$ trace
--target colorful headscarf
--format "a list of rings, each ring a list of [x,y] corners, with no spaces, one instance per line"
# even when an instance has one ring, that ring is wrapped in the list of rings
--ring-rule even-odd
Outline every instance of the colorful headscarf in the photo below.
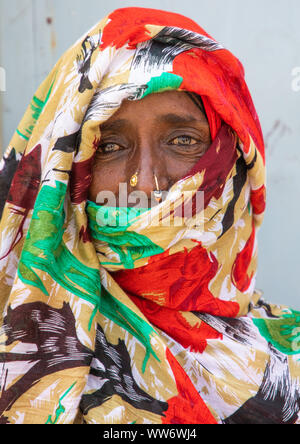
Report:
[[[123,8],[115,11],[96,25],[63,55],[35,94],[11,141],[0,166],[0,205],[2,213],[0,228],[0,304],[1,320],[0,423],[145,423],[162,424],[267,423],[299,423],[300,387],[299,340],[300,314],[286,307],[268,304],[255,289],[257,258],[257,234],[265,209],[265,167],[263,138],[258,118],[245,82],[242,64],[193,21],[174,13],[142,8]],[[100,125],[118,110],[123,100],[141,100],[147,95],[167,90],[186,91],[201,96],[211,130],[212,144],[188,175],[173,185],[165,201],[151,209],[105,208],[87,200],[94,156],[101,137]],[[194,204],[199,191],[203,192],[203,206]],[[181,211],[185,204],[193,210],[187,219]],[[127,222],[119,224],[122,216]]]

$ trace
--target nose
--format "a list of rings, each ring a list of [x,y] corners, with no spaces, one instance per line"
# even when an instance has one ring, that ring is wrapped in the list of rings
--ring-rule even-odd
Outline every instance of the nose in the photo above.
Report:
[[[137,191],[143,191],[149,199],[151,197],[151,193],[159,188],[159,189],[164,191],[168,189],[169,179],[168,181],[166,166],[163,158],[156,153],[155,149],[148,146],[148,148],[141,148],[139,151],[139,156],[138,160],[135,164],[131,170],[133,174],[131,178],[136,179],[136,186],[132,186],[135,181],[134,179],[132,182],[131,188]]]
[[[155,189],[155,185],[154,172],[152,164],[143,162],[138,166],[137,171],[137,183],[135,187],[133,187],[135,191],[141,191],[146,194],[149,199],[151,196],[151,192]]]
[[[159,150],[155,150],[153,146],[144,144],[139,150],[139,154],[136,160],[132,159],[132,165],[130,169],[132,173],[128,180],[132,191],[139,191],[146,195],[150,203],[151,195],[158,187],[161,191],[167,191],[169,188],[169,181],[166,166],[163,157],[159,154]],[[137,179],[135,187],[130,184],[130,178]]]

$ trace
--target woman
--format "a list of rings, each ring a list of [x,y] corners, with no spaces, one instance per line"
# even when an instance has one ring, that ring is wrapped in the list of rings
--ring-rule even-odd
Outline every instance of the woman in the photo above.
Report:
[[[177,14],[142,8],[123,8],[115,11],[94,27],[63,55],[36,93],[5,154],[0,171],[2,205],[0,259],[2,329],[0,414],[2,423],[125,423],[182,424],[299,423],[299,313],[287,308],[266,303],[255,289],[257,254],[257,234],[265,209],[265,164],[263,139],[258,118],[245,82],[243,68],[238,60],[191,20]]]

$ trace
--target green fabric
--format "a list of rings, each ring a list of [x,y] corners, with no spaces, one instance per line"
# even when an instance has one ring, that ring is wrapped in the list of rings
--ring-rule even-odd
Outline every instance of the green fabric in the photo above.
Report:
[[[300,312],[292,310],[290,314],[283,315],[282,317],[273,319],[253,319],[253,321],[259,330],[261,335],[276,348],[287,355],[292,355],[299,354],[300,350]]]
[[[148,209],[125,208],[119,207],[114,208],[110,207],[102,207],[88,200],[86,209],[89,219],[89,227],[93,238],[106,243],[119,256],[120,262],[127,269],[132,269],[136,260],[162,253],[163,249],[151,241],[148,237],[132,231],[127,231],[139,215],[145,213]],[[102,262],[102,266],[112,264],[112,262]],[[114,213],[119,213],[118,218]]]
[[[30,107],[32,111],[32,116],[33,124],[29,126],[26,130],[27,135],[26,135],[22,133],[17,129],[16,131],[20,136],[26,140],[29,140],[31,134],[45,106],[48,101],[54,85],[55,79],[54,79],[48,91],[44,100],[39,99],[39,98],[34,95],[31,102]]]
[[[161,92],[168,90],[174,90],[179,89],[182,83],[183,79],[183,78],[177,75],[170,73],[162,73],[161,75],[156,77],[152,77],[150,81],[147,84],[148,87],[142,97],[143,98],[150,94],[154,93]]]
[[[49,186],[43,186],[37,198],[31,222],[24,245],[18,268],[18,274],[21,280],[25,283],[39,288],[47,297],[49,294],[42,281],[38,275],[37,270],[41,270],[47,272],[55,281],[66,289],[97,306],[99,305],[101,289],[100,281],[99,270],[88,267],[79,261],[66,247],[63,241],[63,227],[65,216],[63,205],[67,188],[65,184],[60,182],[56,181],[56,188]]]

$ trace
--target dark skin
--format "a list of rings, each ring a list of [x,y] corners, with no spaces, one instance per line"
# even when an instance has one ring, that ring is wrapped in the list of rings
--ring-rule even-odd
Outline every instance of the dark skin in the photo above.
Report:
[[[119,183],[127,183],[129,193],[136,190],[145,192],[150,200],[151,192],[156,189],[154,173],[158,180],[159,188],[164,191],[169,190],[174,183],[186,176],[211,144],[211,139],[209,125],[205,114],[186,93],[175,91],[164,91],[166,92],[152,94],[139,101],[124,101],[118,111],[101,126],[101,138],[93,167],[92,180],[89,190],[89,200],[96,202],[98,193],[103,190],[110,190],[118,197]],[[130,185],[130,179],[138,171],[138,182],[135,188]]]

